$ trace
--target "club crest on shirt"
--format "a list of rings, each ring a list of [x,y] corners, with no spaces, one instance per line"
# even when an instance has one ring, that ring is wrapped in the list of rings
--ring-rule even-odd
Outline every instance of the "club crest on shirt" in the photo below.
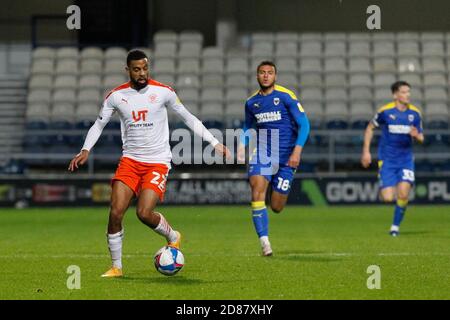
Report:
[[[411,122],[415,121],[414,120],[414,115],[410,114],[409,116],[408,114],[408,120]]]
[[[277,106],[279,104],[280,100],[278,97],[275,97],[273,100],[274,105]]]
[[[158,98],[156,94],[151,94],[149,97],[150,104],[151,103],[155,103],[157,102],[157,98]]]

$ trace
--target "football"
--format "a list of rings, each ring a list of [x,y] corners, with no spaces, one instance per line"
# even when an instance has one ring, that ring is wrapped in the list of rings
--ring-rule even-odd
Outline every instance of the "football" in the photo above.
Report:
[[[168,246],[164,246],[164,247],[158,250],[154,256],[154,264],[157,271],[164,275],[169,276],[175,275],[177,273],[183,268],[184,264],[184,256],[182,252],[176,248]]]

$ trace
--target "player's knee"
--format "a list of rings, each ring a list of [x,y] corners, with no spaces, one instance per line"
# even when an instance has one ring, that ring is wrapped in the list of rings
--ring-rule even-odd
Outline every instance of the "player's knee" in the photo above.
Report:
[[[265,197],[265,192],[263,191],[255,190],[253,191],[252,192],[252,201],[264,201]]]
[[[394,202],[395,199],[393,194],[389,194],[387,195],[383,195],[381,196],[381,200],[385,203],[390,203]]]
[[[280,212],[284,209],[284,205],[278,204],[271,204],[271,210],[275,213],[282,213]]]
[[[125,206],[115,205],[113,204],[110,209],[110,215],[113,219],[117,220],[121,220],[127,208]]]
[[[148,218],[152,216],[153,212],[149,208],[145,208],[145,207],[143,208],[138,208],[136,209],[136,213],[138,217],[141,221],[145,221],[149,219]]]

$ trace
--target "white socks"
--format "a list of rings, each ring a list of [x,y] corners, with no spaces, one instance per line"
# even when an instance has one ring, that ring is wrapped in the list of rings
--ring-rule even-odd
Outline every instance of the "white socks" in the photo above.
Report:
[[[160,221],[158,225],[154,230],[157,233],[165,237],[168,242],[175,242],[177,239],[177,235],[175,232],[161,213],[155,212],[156,213],[160,215]]]
[[[261,247],[266,247],[264,246],[270,245],[270,243],[268,237],[269,236],[262,236],[258,239],[260,239]]]
[[[124,231],[123,228],[120,232],[113,234],[107,234],[107,238],[108,246],[111,256],[112,262],[112,266],[117,268],[122,269],[122,260],[121,262],[122,254],[122,243],[124,236]]]

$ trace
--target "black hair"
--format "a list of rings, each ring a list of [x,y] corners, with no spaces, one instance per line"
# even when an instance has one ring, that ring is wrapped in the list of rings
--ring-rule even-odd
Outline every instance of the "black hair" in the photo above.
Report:
[[[398,90],[399,92],[400,87],[405,86],[409,86],[407,87],[411,88],[411,86],[408,82],[404,81],[398,81],[394,83],[391,86],[391,90],[393,94],[397,92]]]
[[[127,56],[127,66],[130,66],[130,62],[133,60],[149,59],[148,58],[147,56],[143,51],[139,50],[130,50]]]
[[[274,67],[275,71],[275,73],[277,73],[277,69],[275,64],[274,63],[274,62],[268,60],[264,60],[266,61],[262,61],[257,67],[257,70],[256,71],[258,72],[260,68],[261,67],[266,65]]]

